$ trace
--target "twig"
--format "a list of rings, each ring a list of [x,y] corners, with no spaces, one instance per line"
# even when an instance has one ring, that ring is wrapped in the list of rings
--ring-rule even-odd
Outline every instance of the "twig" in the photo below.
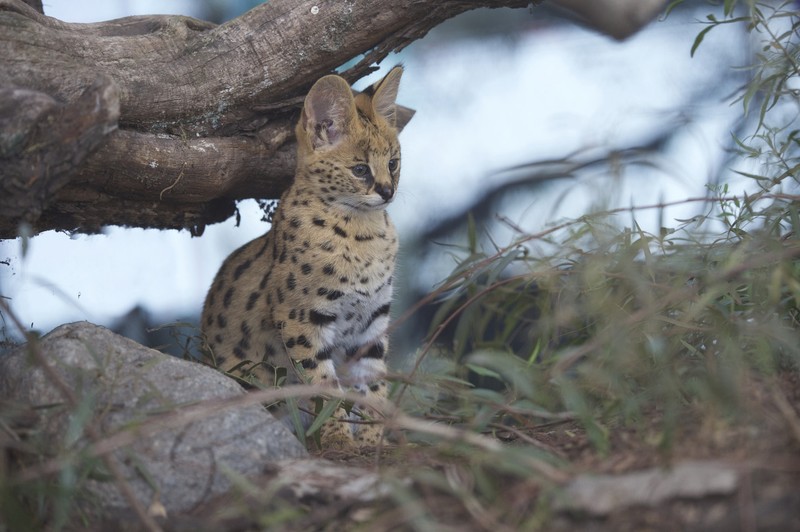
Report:
[[[531,445],[550,453],[555,454],[563,458],[567,458],[566,454],[562,451],[552,446],[539,441],[513,426],[505,425],[498,423],[489,423],[488,427],[498,431],[506,431],[514,435],[518,438]]]
[[[179,174],[173,183],[162,189],[159,194],[159,200],[163,200],[164,193],[172,189],[179,183],[182,178],[184,174],[184,170],[187,164],[184,162]]]

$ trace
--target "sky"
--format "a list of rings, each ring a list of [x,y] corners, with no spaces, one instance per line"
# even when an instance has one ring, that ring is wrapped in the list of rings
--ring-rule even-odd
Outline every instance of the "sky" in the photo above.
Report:
[[[577,26],[540,23],[528,10],[518,10],[510,16],[532,18],[525,31],[474,39],[459,33],[457,22],[447,22],[381,65],[381,71],[355,85],[363,88],[400,61],[406,66],[398,101],[418,112],[401,136],[403,154],[402,175],[398,197],[390,208],[402,241],[411,239],[440,216],[458,211],[482,193],[485,184],[504,168],[536,160],[563,157],[578,150],[601,151],[628,146],[670,127],[683,128],[671,140],[660,169],[620,176],[588,175],[578,180],[554,184],[543,197],[520,198],[506,213],[525,230],[535,231],[566,216],[577,217],[599,203],[609,206],[654,203],[704,195],[706,182],[718,170],[733,121],[740,111],[729,106],[725,94],[714,94],[715,80],[722,70],[741,63],[745,47],[736,32],[713,31],[693,59],[688,50],[701,27],[692,16],[673,17],[655,23],[622,44]],[[210,282],[227,254],[268,229],[254,201],[240,203],[241,226],[231,220],[207,228],[201,238],[192,238],[187,232],[108,228],[102,235],[86,236],[48,232],[31,239],[24,255],[21,239],[0,242],[0,275],[0,292],[27,326],[45,332],[62,323],[84,319],[107,326],[137,305],[145,307],[162,323],[197,317]],[[174,13],[191,14],[192,2],[131,0],[102,2],[53,0],[45,4],[46,14],[68,21],[86,22],[133,14]],[[423,286],[433,285],[443,272],[433,267],[406,273]],[[683,116],[695,90],[712,91],[702,109],[693,109],[691,121]],[[690,218],[697,206],[669,210],[670,218]],[[642,214],[641,224],[654,231],[655,215]]]

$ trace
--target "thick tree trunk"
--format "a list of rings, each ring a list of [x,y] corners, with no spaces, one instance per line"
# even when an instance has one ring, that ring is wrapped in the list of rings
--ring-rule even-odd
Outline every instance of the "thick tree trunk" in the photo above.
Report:
[[[292,180],[295,153],[292,126],[306,90],[315,80],[367,50],[365,57],[342,75],[351,82],[370,72],[374,63],[424,35],[430,28],[457,14],[478,7],[527,7],[526,0],[456,0],[426,1],[272,0],[221,26],[182,16],[129,17],[96,24],[68,24],[43,15],[21,0],[0,0],[0,238],[16,236],[21,223],[28,223],[35,232],[51,229],[94,231],[107,224],[165,228],[188,228],[198,234],[205,225],[231,217],[236,198],[277,198]]]

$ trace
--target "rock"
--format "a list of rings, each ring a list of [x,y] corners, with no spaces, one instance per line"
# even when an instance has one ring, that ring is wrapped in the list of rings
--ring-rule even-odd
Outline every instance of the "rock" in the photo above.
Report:
[[[59,326],[38,342],[40,351],[78,398],[78,409],[53,406],[66,403],[58,390],[29,356],[25,345],[0,358],[0,399],[38,406],[52,405],[39,411],[42,417],[40,427],[51,443],[54,455],[70,448],[73,457],[76,445],[84,445],[88,440],[80,435],[86,419],[91,419],[104,437],[147,420],[174,407],[211,399],[231,398],[246,393],[237,383],[211,368],[165,355],[90,323],[82,322]],[[113,451],[135,495],[145,508],[163,508],[167,514],[190,511],[229,488],[231,476],[259,474],[268,464],[281,460],[307,457],[305,449],[286,427],[260,405],[228,408],[182,426],[177,425],[143,438],[135,437],[135,444]],[[87,486],[102,515],[123,510],[129,506],[113,481],[89,480]],[[87,411],[91,416],[80,418]]]

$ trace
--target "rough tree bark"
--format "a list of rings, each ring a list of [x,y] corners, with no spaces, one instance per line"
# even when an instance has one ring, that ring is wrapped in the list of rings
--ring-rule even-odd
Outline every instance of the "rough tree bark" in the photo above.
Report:
[[[479,7],[528,7],[528,0],[442,0],[437,2],[382,0],[272,0],[220,26],[182,16],[129,17],[95,24],[69,24],[46,16],[22,0],[0,0],[0,238],[15,237],[24,222],[35,232],[51,229],[96,231],[105,225],[190,229],[196,235],[207,224],[225,220],[234,213],[236,198],[277,198],[290,182],[294,167],[293,122],[306,91],[315,80],[363,52],[364,58],[341,75],[352,82],[371,71],[375,62],[426,34],[431,28],[456,14]],[[620,38],[618,29],[606,31]],[[663,0],[647,0],[654,6]],[[634,30],[647,21],[632,24]]]

